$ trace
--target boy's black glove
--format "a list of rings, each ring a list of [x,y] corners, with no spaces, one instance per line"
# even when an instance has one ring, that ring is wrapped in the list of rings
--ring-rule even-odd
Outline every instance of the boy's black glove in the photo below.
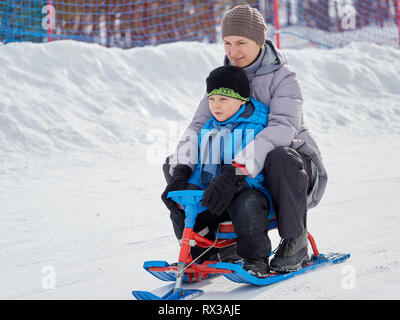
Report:
[[[178,204],[170,198],[167,198],[168,192],[173,191],[182,190],[186,188],[187,182],[190,177],[192,173],[191,167],[187,165],[177,165],[174,170],[171,178],[164,192],[162,193],[161,198],[164,203],[169,210],[175,212],[179,210]]]
[[[209,210],[212,214],[220,215],[227,209],[233,198],[235,193],[239,191],[239,187],[238,183],[245,179],[246,175],[235,175],[236,168],[231,165],[224,165],[221,170],[221,175],[213,179],[208,186],[203,195],[202,199],[201,204]]]

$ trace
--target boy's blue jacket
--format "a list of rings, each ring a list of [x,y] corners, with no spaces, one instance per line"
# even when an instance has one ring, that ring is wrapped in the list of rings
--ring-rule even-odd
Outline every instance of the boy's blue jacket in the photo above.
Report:
[[[268,122],[268,118],[269,108],[257,100],[250,98],[250,101],[241,107],[236,114],[226,121],[220,122],[213,116],[203,127],[199,135],[199,161],[188,182],[197,186],[204,190],[207,188],[209,182],[214,178],[220,174],[221,162],[231,164],[236,154],[244,148],[248,143],[254,139],[256,135],[266,127]],[[264,176],[262,172],[253,178],[247,176],[245,180],[251,188],[254,188],[264,193],[268,198],[272,205],[270,191],[262,185]],[[218,165],[217,163],[214,159],[218,159]],[[219,135],[220,139],[215,139]],[[214,150],[215,154],[211,154]],[[221,146],[220,141],[223,141]]]

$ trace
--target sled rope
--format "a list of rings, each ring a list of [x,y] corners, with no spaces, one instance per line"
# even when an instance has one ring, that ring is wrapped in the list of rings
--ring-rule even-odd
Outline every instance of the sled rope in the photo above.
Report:
[[[218,240],[218,237],[221,223],[219,223],[214,243],[201,254],[195,259],[182,269],[182,271],[186,270],[189,267],[202,256],[215,246]],[[222,243],[227,241],[228,240],[224,240],[220,242]]]

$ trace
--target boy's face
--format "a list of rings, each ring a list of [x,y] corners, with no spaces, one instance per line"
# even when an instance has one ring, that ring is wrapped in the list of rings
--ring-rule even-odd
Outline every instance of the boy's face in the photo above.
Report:
[[[220,95],[213,95],[208,98],[210,111],[217,120],[221,122],[225,121],[232,117],[240,108],[240,107],[247,102],[240,100]]]
[[[224,47],[226,55],[232,64],[237,67],[244,68],[248,66],[254,62],[258,56],[260,52],[261,48],[256,42],[247,38],[240,36],[228,36],[223,39],[224,41]]]

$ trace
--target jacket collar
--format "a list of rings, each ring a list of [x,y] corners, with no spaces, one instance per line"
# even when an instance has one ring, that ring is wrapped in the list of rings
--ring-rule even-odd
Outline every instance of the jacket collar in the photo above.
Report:
[[[268,115],[269,109],[265,105],[251,97],[250,96],[250,101],[244,105],[230,118],[225,121],[221,122],[217,120],[213,115],[212,118],[212,123],[213,127],[219,129],[225,127],[231,129],[241,122],[246,122],[257,123],[262,125],[266,125],[266,120]]]
[[[276,48],[275,44],[271,40],[266,40],[257,59],[250,65],[244,68],[243,69],[251,80],[254,76],[259,75],[270,73],[275,71],[281,67],[282,65],[287,63],[287,58],[280,50]],[[224,61],[224,66],[231,65],[229,60],[225,54]]]

